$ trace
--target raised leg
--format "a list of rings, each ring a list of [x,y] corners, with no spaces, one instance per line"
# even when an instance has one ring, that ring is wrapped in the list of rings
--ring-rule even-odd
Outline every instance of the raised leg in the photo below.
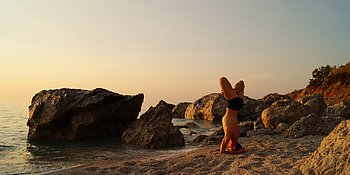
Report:
[[[226,99],[229,100],[235,98],[237,95],[235,91],[233,90],[232,86],[229,81],[225,77],[221,77],[219,80],[219,84],[220,84],[221,91]]]

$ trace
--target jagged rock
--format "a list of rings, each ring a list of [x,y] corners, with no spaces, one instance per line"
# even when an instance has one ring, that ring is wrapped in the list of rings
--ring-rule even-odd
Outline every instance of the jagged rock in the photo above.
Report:
[[[336,116],[345,118],[350,119],[350,100],[346,101],[344,101],[334,105],[328,107],[326,111],[326,115],[331,116]]]
[[[276,128],[275,131],[277,133],[281,134],[285,132],[290,126],[290,125],[283,123],[279,123]]]
[[[207,95],[197,100],[193,103],[188,106],[185,113],[185,118],[188,119],[202,119],[212,121],[220,121],[225,112],[226,101],[224,97],[221,94],[217,93],[214,93]]]
[[[318,94],[314,94],[312,95],[308,95],[302,98],[300,102],[301,103],[304,105],[309,107],[312,111],[314,113],[318,115],[322,115],[327,107],[326,103],[325,103],[322,95]]]
[[[272,129],[268,128],[262,128],[264,129],[252,130],[248,131],[246,135],[246,137],[252,137],[258,135],[274,135],[275,133]]]
[[[244,122],[239,122],[238,126],[240,133],[240,137],[245,137],[248,131],[253,130],[254,128],[254,122],[252,121],[242,121]]]
[[[294,138],[298,138],[302,137],[306,135],[327,135],[342,121],[346,119],[339,117],[327,117],[329,116],[320,117],[314,114],[312,114],[305,117],[303,117],[291,125],[288,129],[284,134],[285,137]]]
[[[172,106],[161,100],[156,107],[150,107],[148,111],[141,115],[140,118],[131,123],[126,131],[122,134],[122,141],[129,144],[136,144],[141,145],[147,148],[162,148],[179,146],[183,146],[185,142],[183,135],[179,130],[178,127],[174,127],[171,121],[173,117],[172,114]]]
[[[33,97],[31,105],[29,107],[29,118],[27,124],[29,126],[28,139],[33,140],[72,140],[90,138],[95,138],[116,136],[120,136],[131,122],[135,120],[139,114],[144,97],[144,95],[140,94],[133,96],[117,94],[104,89],[98,88],[91,91],[87,90],[62,88],[64,89],[48,90],[44,90],[38,93]]]
[[[349,158],[350,152],[350,120],[346,120],[341,122],[328,136],[323,139],[319,148],[314,152],[312,154],[305,162],[301,164],[300,169],[304,175],[309,175],[319,174],[330,175],[342,175],[349,174],[350,170],[350,156]]]
[[[185,114],[187,107],[192,103],[185,102],[181,102],[183,103],[180,103],[177,105],[172,109],[173,117],[176,118],[185,118]]]
[[[269,107],[264,110],[261,115],[264,126],[270,128],[275,129],[279,123],[285,123],[290,125],[302,117],[309,115],[312,111],[307,107],[291,99],[284,99],[275,102]]]

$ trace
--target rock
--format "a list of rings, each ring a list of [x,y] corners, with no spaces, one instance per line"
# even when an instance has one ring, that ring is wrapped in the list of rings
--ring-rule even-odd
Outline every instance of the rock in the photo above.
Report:
[[[285,123],[290,125],[302,117],[309,115],[312,111],[307,107],[291,99],[284,99],[275,102],[269,107],[264,110],[261,115],[264,126],[270,128],[275,129],[279,123]]]
[[[245,137],[248,131],[253,130],[254,128],[254,122],[252,121],[245,121],[243,122],[239,122],[238,126],[240,133],[240,137]]]
[[[207,95],[197,100],[193,103],[188,106],[185,113],[185,118],[188,119],[202,119],[212,121],[220,121],[225,112],[226,101],[224,97],[221,94],[217,93],[214,93]]]
[[[186,124],[182,126],[182,125],[176,127],[183,128],[199,128],[199,126],[194,122],[190,122],[186,123]]]
[[[262,128],[264,129],[252,130],[248,131],[246,135],[246,137],[252,137],[258,135],[274,135],[275,133],[272,129],[268,128]]]
[[[144,146],[146,148],[162,148],[179,146],[183,146],[185,142],[183,134],[179,131],[178,127],[174,127],[171,121],[173,117],[171,113],[172,109],[170,105],[163,101],[160,101],[156,107],[150,107],[148,111],[141,115],[140,118],[131,123],[126,131],[122,134],[122,141],[129,144],[136,144]]]
[[[176,118],[185,118],[185,114],[187,107],[192,103],[185,102],[181,102],[183,103],[180,103],[177,105],[172,109],[173,117]]]
[[[194,131],[191,131],[190,130],[189,135],[193,136],[191,135],[196,135],[198,133]]]
[[[305,162],[301,164],[300,169],[303,174],[310,175],[316,174],[335,175],[342,175],[349,174],[350,170],[350,156],[349,158],[350,152],[350,120],[346,120],[341,122],[328,136],[323,139],[319,148],[314,152],[312,154]]]
[[[193,139],[193,142],[197,143],[201,143],[202,142],[207,138],[210,136],[204,135],[201,135],[197,136],[197,137]]]
[[[220,144],[222,140],[223,137],[219,136],[210,136],[206,138],[205,138],[201,144],[199,145],[202,146],[213,145]]]
[[[245,95],[243,99],[244,103],[243,108],[239,111],[237,116],[238,121],[255,121],[260,115],[260,113],[258,112],[256,112],[256,108],[260,105],[260,102],[257,100],[250,98],[246,96]]]
[[[299,138],[308,135],[327,135],[342,121],[346,119],[339,117],[330,117],[326,116],[322,117],[319,117],[314,114],[312,114],[305,117],[303,117],[291,125],[288,129],[284,134],[285,137],[294,138]]]
[[[290,126],[290,125],[283,123],[279,123],[276,128],[275,131],[276,133],[281,134],[285,132]]]
[[[322,95],[318,94],[314,94],[312,95],[308,95],[302,98],[301,101],[302,104],[309,107],[312,111],[314,113],[318,115],[322,115],[325,111],[327,107],[326,103],[325,103]]]
[[[269,94],[265,96],[261,99],[259,101],[259,105],[256,107],[255,112],[256,113],[262,114],[261,113],[261,112],[270,106],[275,102],[281,100],[288,99],[292,99],[287,95],[282,95],[275,93],[271,93],[273,94]]]
[[[326,115],[331,116],[336,116],[345,118],[350,119],[350,100],[346,101],[344,101],[334,105],[328,107],[326,111]]]
[[[31,140],[73,140],[80,139],[119,136],[124,132],[129,124],[136,119],[140,111],[144,97],[143,93],[133,96],[117,94],[104,89],[98,88],[91,91],[87,90],[73,89],[62,88],[64,89],[48,90],[44,90],[38,93],[33,97],[31,105],[29,107],[29,118],[27,124],[29,126],[28,139]]]
[[[261,117],[258,117],[256,121],[254,123],[254,130],[262,129],[266,127],[264,125]]]

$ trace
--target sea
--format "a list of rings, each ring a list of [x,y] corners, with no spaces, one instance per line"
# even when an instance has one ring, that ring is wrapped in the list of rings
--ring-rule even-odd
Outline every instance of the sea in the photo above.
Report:
[[[120,138],[111,138],[77,141],[65,141],[55,142],[45,141],[35,142],[27,140],[28,128],[26,124],[29,115],[28,106],[20,105],[6,105],[0,104],[0,174],[45,174],[85,165],[94,161],[113,160],[123,160],[137,158],[143,158],[161,156],[168,156],[196,149],[200,146],[192,143],[193,138],[201,134],[208,135],[212,134],[220,128],[220,124],[215,124],[209,121],[200,120],[178,119],[171,120],[175,126],[184,125],[189,122],[194,122],[200,127],[191,129],[184,128],[180,130],[185,136],[185,146],[181,147],[162,149],[145,149],[139,146],[125,144],[121,142]]]

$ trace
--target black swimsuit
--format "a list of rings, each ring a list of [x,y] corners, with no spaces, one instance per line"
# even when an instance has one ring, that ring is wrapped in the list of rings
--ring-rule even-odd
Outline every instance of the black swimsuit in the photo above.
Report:
[[[235,98],[228,100],[227,101],[227,105],[226,107],[232,110],[236,110],[239,111],[243,106],[243,99],[239,97],[235,97]]]

